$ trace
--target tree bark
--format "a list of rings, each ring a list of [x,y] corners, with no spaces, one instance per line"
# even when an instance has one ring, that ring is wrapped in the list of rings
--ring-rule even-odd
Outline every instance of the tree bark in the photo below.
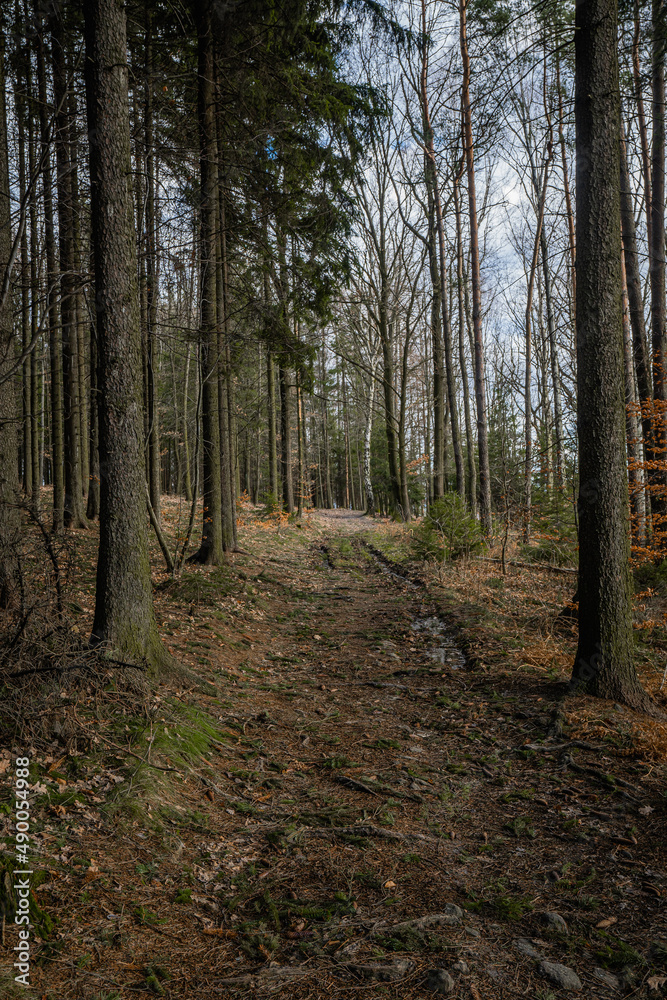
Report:
[[[528,544],[530,538],[532,503],[532,400],[531,396],[532,376],[532,313],[533,293],[539,258],[548,176],[548,160],[543,167],[542,183],[537,185],[538,193],[536,231],[528,282],[525,316],[525,380],[524,384],[525,420],[524,519],[523,541]]]
[[[132,212],[126,25],[125,10],[118,0],[88,0],[85,6],[86,83],[91,189],[91,223],[94,254],[98,351],[99,427],[101,482],[100,536],[97,571],[96,601],[91,643],[106,645],[116,658],[146,666],[152,674],[172,663],[159,638],[153,611],[145,501],[142,420],[141,351],[136,274],[136,254]]]
[[[429,253],[433,291],[433,312],[439,304],[442,316],[442,342],[439,335],[439,323],[434,325],[434,414],[435,418],[434,439],[435,460],[434,467],[434,484],[437,496],[444,494],[444,388],[442,384],[442,354],[444,346],[444,363],[456,477],[456,489],[460,497],[465,498],[465,477],[461,447],[456,397],[450,314],[448,307],[443,213],[438,181],[434,144],[434,136],[430,114],[428,96],[428,45],[426,29],[426,2],[422,0],[422,21],[423,49],[421,79],[421,95],[424,137],[424,157],[425,177],[429,210]],[[437,251],[435,244],[436,233],[438,244]]]
[[[648,246],[652,246],[652,222],[651,163],[645,114],[639,53],[641,33],[639,0],[634,0],[633,7],[633,25],[632,58],[634,93],[637,110],[637,120],[640,142],[646,221]]]
[[[226,350],[228,342],[226,260],[226,245],[223,234],[224,214],[222,192],[219,185],[218,192],[218,219],[216,239],[217,259],[217,286],[218,350],[220,361],[218,377],[220,432],[220,454],[222,509],[222,546],[224,551],[233,551],[235,547],[234,526],[235,502],[233,498],[232,469],[230,459],[230,438],[228,392],[228,377],[226,361]],[[218,142],[218,153],[220,156],[220,146]]]
[[[16,596],[20,534],[20,519],[17,504],[19,497],[19,484],[17,459],[16,408],[14,380],[11,376],[3,377],[14,361],[14,349],[12,296],[6,295],[4,305],[0,302],[0,608],[7,607]],[[5,34],[0,30],[0,282],[4,283],[6,271],[9,266],[12,245],[9,166],[5,82]]]
[[[278,502],[279,491],[277,445],[276,408],[275,369],[273,358],[270,350],[267,346],[266,356],[267,374],[267,408],[269,463],[269,491],[274,503]]]
[[[563,95],[560,77],[560,53],[556,52],[556,83],[558,98],[558,131],[561,156],[561,162],[568,229],[568,244],[571,266],[570,271],[572,295],[572,321],[576,320],[574,314],[576,306],[576,253],[575,226],[570,187],[564,120]]]
[[[458,309],[458,337],[459,361],[461,370],[466,438],[467,465],[468,471],[466,487],[468,504],[474,517],[477,517],[477,476],[470,404],[470,394],[465,349],[465,283],[460,193],[459,183],[464,166],[462,162],[461,170],[454,174],[454,199],[456,222],[457,250],[457,287]]]
[[[645,492],[642,473],[640,439],[640,424],[638,419],[633,358],[632,353],[632,332],[629,314],[629,305],[627,291],[626,268],[622,259],[623,301],[623,334],[624,348],[626,431],[628,470],[630,493],[631,527],[633,543],[639,546],[645,545]]]
[[[57,171],[57,195],[61,327],[62,345],[64,460],[64,523],[66,527],[88,527],[83,507],[79,381],[79,357],[73,236],[74,230],[70,152],[71,138],[71,123],[69,115],[67,69],[62,6],[60,2],[54,2],[51,33],[54,101],[56,107],[55,122],[55,140]]]
[[[481,295],[481,282],[474,156],[470,94],[470,62],[468,50],[466,13],[468,0],[459,0],[460,28],[460,43],[463,65],[462,98],[463,122],[463,141],[466,160],[470,225],[470,251],[472,298],[472,321],[474,336],[474,348],[475,364],[474,368],[478,439],[480,500],[480,517],[483,533],[488,536],[491,532],[491,497],[484,362]]]
[[[38,351],[33,349],[30,356],[31,412],[31,450],[33,466],[32,475],[32,502],[35,507],[39,501],[39,491],[42,484],[43,468],[43,458],[40,433],[40,402],[38,392]],[[39,291],[38,268],[39,244],[36,185],[30,191],[28,212],[30,225],[30,275],[30,333],[31,343],[36,337],[39,324]],[[32,90],[32,74],[30,58],[26,64],[26,79],[28,142],[28,165],[30,178],[35,176],[36,166],[34,97]],[[42,381],[42,394],[45,389]],[[43,426],[43,415],[41,421]]]
[[[665,516],[667,512],[667,376],[667,342],[665,290],[665,33],[666,26],[665,0],[652,0],[652,112],[651,203],[651,242],[649,248],[649,265],[651,296],[651,326],[653,361],[653,433],[652,438],[653,460],[659,464],[652,481],[651,496],[654,545],[665,550]]]
[[[572,676],[572,688],[639,706],[648,702],[634,669],[629,555],[628,493],[625,454],[624,375],[622,329],[619,164],[620,108],[617,47],[617,0],[578,0],[575,18],[575,110],[577,157],[576,193],[577,287],[576,317],[579,463],[579,641]]]
[[[148,484],[151,504],[157,523],[161,520],[160,471],[160,438],[159,415],[156,387],[156,372],[158,348],[157,333],[157,312],[158,296],[155,200],[155,158],[153,129],[153,63],[152,18],[148,3],[145,3],[145,36],[144,139],[146,198],[145,205],[145,243],[147,380],[146,393],[148,433],[147,450]]]
[[[33,458],[32,454],[33,440],[32,428],[33,422],[32,405],[32,377],[31,356],[34,351],[25,360],[22,367],[22,478],[24,494],[31,498],[33,493]],[[28,228],[24,225],[21,236],[20,245],[21,301],[21,316],[22,352],[28,351],[31,340],[30,309],[30,273],[28,249]],[[17,76],[14,94],[14,106],[18,129],[19,197],[22,205],[26,197],[26,137],[25,132],[26,106],[25,93],[21,91],[25,82]]]
[[[194,561],[210,565],[217,565],[223,560],[222,529],[222,501],[218,382],[219,364],[219,343],[216,302],[216,257],[217,191],[217,147],[213,75],[214,71],[211,7],[207,1],[197,11],[198,53],[198,119],[200,150],[200,275],[201,375],[203,387],[203,465],[204,469],[202,538],[199,550],[190,558]]]
[[[647,482],[651,485],[655,477],[655,471],[652,467],[654,460],[652,441],[652,393],[650,381],[650,367],[647,355],[643,294],[635,227],[633,200],[630,185],[623,123],[621,118],[620,145],[620,204],[622,231],[622,238],[628,302],[629,320],[632,336],[632,347],[641,415],[641,421],[644,456],[647,463]]]
[[[292,468],[292,418],[291,389],[288,372],[281,360],[279,367],[279,373],[281,404],[281,445],[283,501],[288,513],[292,514],[294,510],[294,498]]]
[[[375,499],[371,475],[371,446],[373,415],[376,386],[376,378],[377,358],[373,358],[371,364],[369,392],[365,417],[364,434],[363,465],[363,478],[366,513],[372,517],[375,513]]]
[[[50,149],[50,129],[42,19],[39,0],[35,0],[36,34],[36,53],[41,143],[41,154],[44,218],[44,241],[46,256],[47,305],[51,379],[50,395],[51,479],[53,486],[53,529],[57,533],[62,530],[64,523],[64,463],[62,357],[60,341],[60,328],[57,295],[57,273],[53,216],[53,200]]]

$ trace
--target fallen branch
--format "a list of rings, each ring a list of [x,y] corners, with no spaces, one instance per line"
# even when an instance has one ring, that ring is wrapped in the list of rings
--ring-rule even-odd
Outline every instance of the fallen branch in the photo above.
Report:
[[[567,766],[575,772],[591,778],[595,780],[604,787],[613,792],[615,787],[627,789],[636,794],[627,797],[632,797],[634,801],[640,801],[636,797],[637,788],[625,780],[591,767],[584,767],[575,763],[570,755],[565,755],[564,759]]]
[[[600,748],[579,740],[574,740],[550,746],[546,745],[526,743],[519,749],[529,749],[535,752],[541,752],[545,753],[554,752],[559,752],[569,747],[573,747],[597,752]]]
[[[338,775],[334,780],[339,784],[350,789],[366,793],[370,795],[378,796],[380,794],[367,785],[361,782],[343,775]]]
[[[300,836],[304,836],[329,839],[339,837],[353,837],[386,839],[403,842],[409,838],[393,831],[384,830],[370,825],[359,826],[339,827],[304,827],[288,835],[287,840],[296,839]]]
[[[46,667],[38,667],[30,668],[9,674],[7,679],[13,679],[31,675],[55,673],[60,674],[77,669],[84,669],[91,670],[93,667],[93,663],[89,661],[81,659],[67,666],[54,664]],[[112,666],[118,668],[129,668],[141,671],[145,671],[145,666],[141,666],[127,662],[118,660],[105,658],[103,661],[103,666]]]

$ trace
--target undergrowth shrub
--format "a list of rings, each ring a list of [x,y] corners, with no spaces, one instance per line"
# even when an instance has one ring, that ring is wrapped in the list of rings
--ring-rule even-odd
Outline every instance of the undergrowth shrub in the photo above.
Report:
[[[578,559],[577,545],[578,541],[575,525],[561,522],[557,524],[552,523],[549,518],[545,517],[540,519],[535,519],[533,525],[535,544],[520,544],[519,549],[520,558],[524,561],[539,564],[546,564],[557,567],[570,566],[576,566]]]
[[[650,589],[654,590],[661,596],[667,595],[667,559],[656,563],[650,561],[644,562],[634,568],[633,572],[636,591],[644,591]]]
[[[432,503],[426,516],[415,530],[413,543],[418,557],[424,559],[435,559],[441,562],[451,561],[462,556],[468,556],[482,548],[484,544],[480,526],[468,509],[464,501],[455,493],[447,493]]]

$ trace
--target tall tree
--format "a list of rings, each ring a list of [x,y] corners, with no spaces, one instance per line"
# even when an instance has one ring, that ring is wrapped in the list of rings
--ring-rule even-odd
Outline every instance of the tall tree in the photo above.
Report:
[[[91,192],[91,232],[94,255],[98,353],[100,492],[100,539],[97,569],[96,603],[91,643],[108,647],[117,658],[155,670],[169,665],[171,659],[159,639],[153,609],[146,517],[143,448],[141,340],[136,269],[136,253],[132,210],[126,26],[125,6],[120,0],[88,0],[85,6],[85,61]]]
[[[72,169],[70,160],[71,126],[67,91],[68,84],[62,4],[58,1],[54,5],[51,23],[53,86],[55,109],[55,138],[57,173],[57,198],[61,328],[62,348],[64,452],[65,489],[64,494],[64,524],[69,527],[86,527],[87,523],[83,512],[82,469],[80,431],[79,355],[74,264],[74,229],[72,187]]]
[[[60,319],[58,306],[55,232],[53,214],[53,194],[51,160],[51,127],[47,89],[46,62],[41,6],[39,0],[35,0],[36,34],[36,54],[38,85],[38,99],[41,145],[41,161],[44,217],[44,240],[46,260],[47,305],[51,378],[50,393],[50,411],[51,453],[50,457],[51,479],[53,486],[53,527],[56,532],[61,531],[64,523],[64,442],[63,419],[62,355],[60,339]]]
[[[200,281],[201,375],[203,388],[204,502],[201,546],[192,560],[211,565],[218,565],[223,559],[222,531],[222,497],[218,377],[220,365],[217,317],[217,203],[218,199],[217,140],[215,111],[213,41],[210,3],[206,2],[197,7],[198,60],[197,89],[200,156]]]
[[[474,377],[477,414],[480,502],[480,519],[484,533],[488,535],[491,531],[491,491],[489,462],[482,320],[481,281],[475,170],[470,89],[470,62],[467,31],[467,0],[459,0],[460,45],[463,64],[462,103],[463,143],[466,163],[470,225],[470,254],[472,297],[472,320],[474,339]]]
[[[667,378],[667,324],[665,244],[665,63],[667,16],[666,0],[652,0],[652,124],[651,177],[651,215],[649,257],[649,267],[651,294],[651,326],[653,361],[653,431],[652,440],[653,458],[660,463],[660,472],[654,475],[651,502],[653,517],[653,534],[663,536],[659,546],[664,549],[666,527],[664,523],[667,512]]]
[[[0,20],[0,608],[9,605],[16,588],[18,567],[18,545],[20,537],[20,519],[17,505],[19,484],[17,460],[16,403],[12,373],[14,365],[14,343],[11,288],[9,284],[12,244],[10,198],[10,184],[5,83],[5,41],[4,26]]]
[[[577,158],[576,187],[577,292],[576,321],[579,463],[579,640],[572,676],[572,688],[639,706],[648,701],[639,684],[634,668],[629,557],[628,495],[625,453],[625,429],[619,153],[620,107],[617,45],[617,0],[578,0],[575,23],[575,111]]]

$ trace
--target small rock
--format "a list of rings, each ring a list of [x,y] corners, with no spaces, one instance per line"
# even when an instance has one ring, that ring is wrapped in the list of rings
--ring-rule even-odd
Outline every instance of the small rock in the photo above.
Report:
[[[619,989],[620,986],[620,982],[618,978],[609,972],[601,968],[594,968],[593,973],[595,977],[606,985],[613,989]]]
[[[452,966],[453,970],[465,975],[469,974],[469,966],[464,960],[460,959]]]
[[[499,981],[502,977],[502,973],[494,967],[490,966],[484,970],[485,974],[495,981]]]
[[[583,988],[581,982],[575,971],[559,963],[553,963],[543,959],[539,966],[539,970],[541,974],[563,989],[575,991],[579,991]]]
[[[475,939],[480,939],[481,935],[478,930],[467,925],[464,928],[466,934],[471,937]]]
[[[414,964],[407,960],[398,960],[388,965],[383,965],[376,963],[371,963],[363,965],[348,964],[347,969],[357,975],[365,979],[383,982],[390,982],[400,980],[410,972]]]
[[[451,993],[454,989],[455,985],[454,981],[450,974],[444,969],[432,969],[428,971],[425,983],[425,988],[434,993],[446,995]]]
[[[520,954],[533,959],[538,959],[542,958],[541,953],[535,948],[533,946],[527,938],[519,938],[514,941],[513,944],[515,948]]]
[[[568,933],[568,927],[566,922],[562,916],[559,913],[552,911],[541,912],[540,916],[543,922],[547,925],[549,929],[566,934]]]
[[[410,931],[420,932],[432,927],[445,926],[450,926],[460,923],[463,916],[463,910],[455,904],[448,903],[444,906],[441,912],[432,914],[428,914],[420,918],[416,918],[408,921],[404,921],[389,928],[389,931],[394,934]],[[383,934],[387,932],[384,927],[379,933]]]

